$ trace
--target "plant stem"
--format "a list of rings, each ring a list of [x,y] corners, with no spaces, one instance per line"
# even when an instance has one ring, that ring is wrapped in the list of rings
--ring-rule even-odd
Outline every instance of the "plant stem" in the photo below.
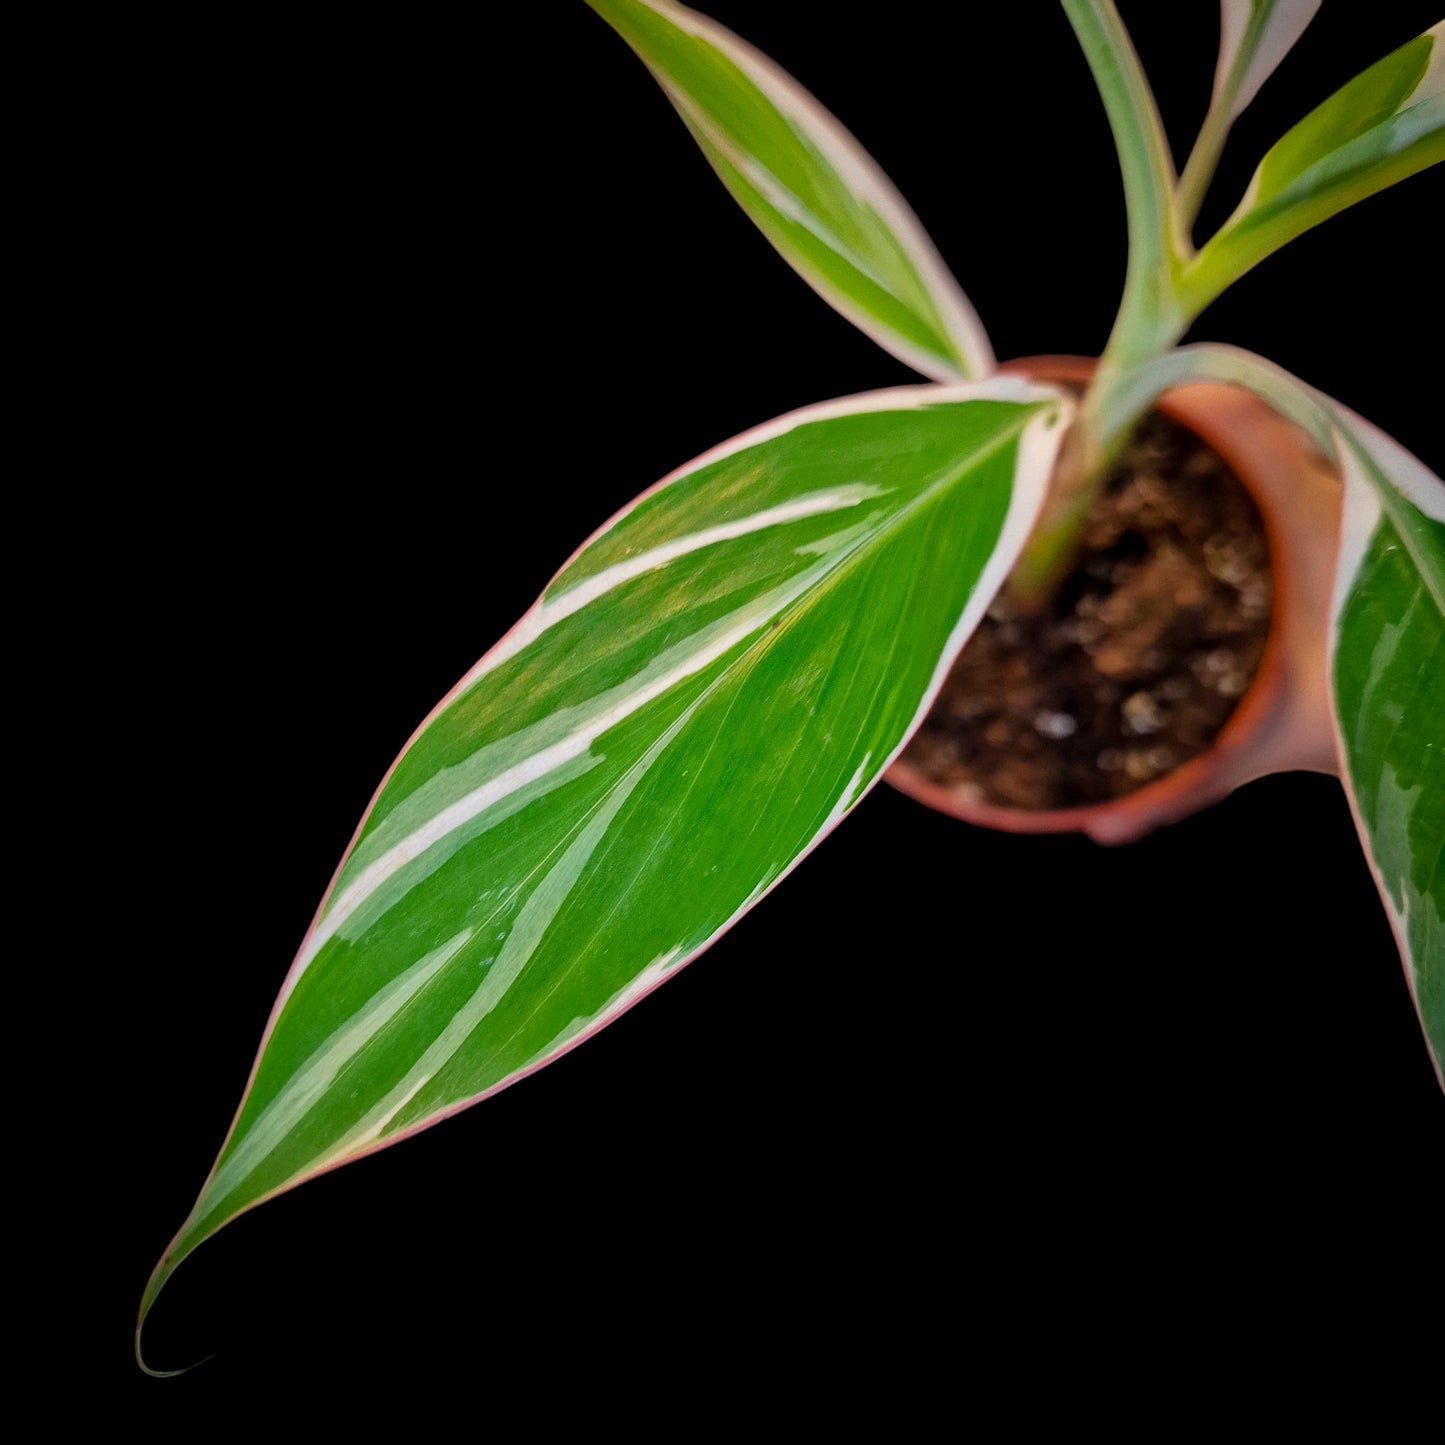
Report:
[[[1097,490],[1147,407],[1132,400],[1137,390],[1124,384],[1135,370],[1175,344],[1185,327],[1178,300],[1178,278],[1190,248],[1177,233],[1173,168],[1156,105],[1125,28],[1111,0],[1062,0],[1103,99],[1120,163],[1126,203],[1130,254],[1120,309],[1094,379],[1084,397],[1076,423],[1063,446],[1044,511],[1007,585],[1018,604],[1033,611],[1043,606],[1069,571]]]
[[[1137,369],[1117,367],[1107,350],[1082,400],[1078,415],[1061,449],[1047,499],[1035,527],[1007,582],[1011,599],[1026,611],[1040,611],[1068,575],[1078,551],[1084,526],[1101,485],[1124,451],[1137,424],[1152,404],[1153,396],[1130,384]]]
[[[1225,73],[1216,72],[1216,82],[1208,111],[1187,161],[1175,195],[1175,217],[1179,232],[1186,237],[1191,233],[1204,197],[1212,180],[1238,108],[1237,103],[1243,80],[1269,21],[1271,10],[1269,6],[1255,6],[1251,12],[1244,31],[1233,48],[1232,58]]]
[[[1174,282],[1182,263],[1173,217],[1174,172],[1159,114],[1138,57],[1111,0],[1062,0],[1103,100],[1119,160],[1126,204],[1129,255],[1123,296],[1110,345],[1136,352],[1175,311]]]
[[[1187,161],[1176,192],[1175,213],[1177,227],[1183,236],[1190,237],[1204,198],[1213,179],[1226,140],[1232,127],[1232,117],[1228,106],[1216,103],[1211,105]]]

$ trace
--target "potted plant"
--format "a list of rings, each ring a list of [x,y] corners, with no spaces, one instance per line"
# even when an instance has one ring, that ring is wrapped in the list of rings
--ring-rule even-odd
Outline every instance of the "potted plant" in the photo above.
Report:
[[[817,506],[817,515],[822,516],[827,510],[819,498],[822,493],[832,497],[833,501],[837,502],[839,511],[845,507],[854,507],[871,498],[873,493],[868,491],[867,496],[861,495],[855,497],[850,493],[846,498],[837,489],[841,487],[852,486],[856,487],[860,485],[866,489],[876,487],[877,483],[835,482],[826,487],[814,487],[801,492],[800,497],[812,499],[801,502],[795,499],[781,501],[775,504],[781,507],[800,507],[804,509],[797,514],[802,516],[808,507]],[[1036,429],[1041,434],[1049,429],[1047,424],[1050,417],[1060,418],[1054,424],[1061,427],[1064,414],[1064,404],[1054,400],[1043,393],[1031,392],[1026,394],[1011,390],[1006,390],[997,394],[1000,399],[999,405],[1019,405],[1036,406],[1040,409],[1038,413],[1039,425]],[[410,973],[406,975],[418,988],[428,986],[434,972],[447,969],[451,956],[433,949],[425,951],[423,955],[414,961],[414,965],[420,968],[420,973]],[[1092,7],[1076,7],[1081,23],[1087,25],[1096,25],[1106,27],[1111,23],[1110,18],[1104,10],[1096,10]],[[406,1001],[411,995],[406,992],[400,981],[404,976],[398,973],[396,983],[396,991],[387,994],[389,1008],[393,1003],[398,1009],[407,1006]],[[381,1132],[366,1139],[360,1139],[366,1130],[362,1129],[356,1140],[352,1140],[348,1143],[347,1149],[360,1140],[359,1147],[364,1148],[371,1144],[382,1142]],[[816,536],[808,536],[800,545],[807,547],[823,544],[831,534],[825,531]],[[410,1099],[403,1099],[400,1093],[396,1099],[389,1102],[378,1118],[379,1120],[395,1103],[399,1109],[403,1110],[409,1105]],[[725,518],[720,522],[715,522],[706,525],[725,528],[730,527],[736,528],[739,524],[737,518]],[[608,566],[625,568],[628,564],[628,555],[624,553],[606,564]],[[919,828],[934,828],[943,820],[930,819],[925,822],[920,820],[918,824]],[[729,361],[735,366],[740,353],[737,349],[733,347],[730,351]],[[680,251],[686,236],[679,235],[668,239],[675,243]],[[630,1002],[634,995],[609,994],[609,998],[616,997],[622,1002]],[[663,950],[656,959],[648,960],[649,965],[658,963],[665,958],[667,951]],[[321,1075],[327,1071],[320,1068],[319,1062],[317,1068],[313,1082],[321,1081]],[[286,1110],[273,1111],[271,1118],[273,1124]],[[529,777],[523,779],[523,784],[530,787],[536,780]],[[636,9],[640,7],[616,7],[618,15],[629,9]],[[720,635],[719,646],[730,646],[726,639]],[[380,1019],[378,1014],[373,1013],[370,1017],[374,1024]],[[1035,401],[1020,401],[1019,398],[1025,396],[1035,398]],[[597,819],[603,815],[594,812],[588,816]],[[332,1030],[325,1036],[330,1039],[335,1035],[336,1030]],[[365,1128],[373,1128],[377,1121],[373,1119]],[[594,841],[589,833],[586,838],[590,846]],[[506,938],[498,938],[497,942],[505,946]],[[678,304],[674,297],[669,303],[674,307]],[[1300,409],[1302,414],[1309,409],[1302,404]],[[650,973],[647,977],[646,982],[651,982],[654,976]],[[579,842],[577,858],[581,858],[581,846]],[[654,970],[656,976],[661,976],[661,968]],[[1252,377],[1256,380],[1260,381],[1260,377],[1251,372]],[[285,1097],[284,1089],[279,1092],[278,1097]],[[342,882],[343,890],[348,880],[343,878]],[[385,1123],[389,1123],[397,1115],[392,1115]],[[956,866],[956,860],[950,859],[951,866]],[[925,406],[931,404],[925,399],[921,404]],[[488,959],[488,966],[495,962],[495,959]],[[345,1060],[338,1062],[338,1067],[344,1066]],[[571,847],[573,842],[578,842],[574,839],[565,846]],[[277,1184],[288,1182],[286,1180],[278,1179]],[[693,529],[688,535],[695,535],[697,529]],[[847,802],[851,804],[853,800],[851,794]],[[867,779],[859,779],[860,786]],[[576,782],[582,780],[579,772]],[[477,786],[486,786],[485,780]],[[642,756],[648,755],[645,747]],[[853,778],[851,770],[848,782]],[[1048,440],[1041,436],[1040,442]],[[720,541],[729,540],[719,536]],[[1038,346],[1028,349],[1043,349]],[[578,833],[577,838],[582,838],[582,833]],[[657,471],[661,472],[664,468],[658,467]],[[593,575],[601,575],[600,570]],[[585,1027],[578,1032],[586,1032]],[[991,579],[998,582],[1001,578]],[[425,1074],[427,1072],[424,1068],[421,1073]],[[690,261],[688,269],[693,267]],[[264,1111],[264,1106],[257,1107]],[[362,894],[357,894],[356,897],[360,898]],[[561,741],[559,737],[554,743]],[[669,959],[669,963],[677,960]],[[296,1098],[300,1098],[301,1094],[297,1094]],[[383,1124],[383,1132],[387,1125]],[[909,402],[911,407],[915,402]],[[521,779],[521,774],[515,775]],[[692,254],[690,247],[688,254]],[[819,421],[826,420],[821,417]],[[666,963],[661,966],[666,968]],[[1352,400],[1347,396],[1346,400]],[[973,404],[971,398],[969,404]],[[822,552],[816,555],[824,555]],[[468,946],[464,944],[458,947]],[[428,970],[434,970],[430,974]],[[407,1091],[402,1090],[403,1095]],[[601,509],[605,512],[607,508]],[[652,747],[649,742],[648,747]],[[585,831],[586,824],[583,825]],[[937,846],[936,841],[933,846]],[[308,1054],[308,1059],[312,1056]],[[308,1083],[307,1088],[311,1088]],[[337,1155],[338,1160],[341,1155]],[[840,104],[839,109],[843,108]],[[799,878],[803,877],[800,873]],[[612,574],[616,576],[621,574]],[[1020,855],[1011,855],[1015,857]],[[637,992],[641,991],[640,987]]]

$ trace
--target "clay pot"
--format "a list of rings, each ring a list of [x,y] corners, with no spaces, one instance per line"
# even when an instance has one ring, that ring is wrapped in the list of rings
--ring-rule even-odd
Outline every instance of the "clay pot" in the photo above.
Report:
[[[1251,494],[1262,517],[1270,550],[1274,587],[1271,628],[1257,674],[1211,748],[1164,776],[1116,800],[1067,809],[1031,811],[972,801],[963,788],[934,783],[907,761],[896,761],[886,775],[892,785],[926,805],[980,826],[1025,833],[1083,832],[1100,843],[1125,843],[1214,803],[1244,783],[1271,772],[1298,770],[1338,773],[1328,694],[1327,647],[1332,582],[1341,524],[1341,486],[1337,474],[1302,431],[1242,388],[1196,383],[1167,393],[1157,407],[1198,435],[1220,455]],[[1034,357],[1003,365],[1001,370],[1055,383],[1087,382],[1096,364],[1088,358]]]

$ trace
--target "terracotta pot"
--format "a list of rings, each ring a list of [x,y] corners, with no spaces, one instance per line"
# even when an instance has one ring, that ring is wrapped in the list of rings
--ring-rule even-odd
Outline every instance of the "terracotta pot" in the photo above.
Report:
[[[1327,644],[1332,580],[1341,523],[1341,487],[1337,474],[1304,433],[1244,389],[1197,383],[1165,394],[1158,408],[1196,433],[1224,459],[1253,497],[1264,523],[1270,550],[1274,587],[1271,627],[1258,672],[1211,748],[1167,775],[1117,800],[1070,809],[1031,811],[971,801],[961,787],[936,784],[905,760],[896,762],[885,775],[894,786],[923,803],[971,823],[1018,833],[1084,832],[1100,843],[1125,843],[1216,802],[1246,782],[1272,772],[1302,770],[1338,773],[1327,689]],[[1087,382],[1096,363],[1079,357],[1038,357],[1005,364],[1001,370],[1043,381]]]

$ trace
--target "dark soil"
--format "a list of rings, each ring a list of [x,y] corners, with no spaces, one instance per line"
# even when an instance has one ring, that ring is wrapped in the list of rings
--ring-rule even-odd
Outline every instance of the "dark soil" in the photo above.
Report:
[[[1106,483],[1087,523],[1080,562],[1042,614],[1025,615],[1002,593],[954,666],[933,708],[903,756],[936,782],[969,790],[981,802],[1030,810],[1074,807],[1124,796],[1208,749],[1255,676],[1268,633],[1272,590],[1267,540],[1254,502],[1216,453],[1185,428],[1155,412],[1142,426],[1127,456]]]

